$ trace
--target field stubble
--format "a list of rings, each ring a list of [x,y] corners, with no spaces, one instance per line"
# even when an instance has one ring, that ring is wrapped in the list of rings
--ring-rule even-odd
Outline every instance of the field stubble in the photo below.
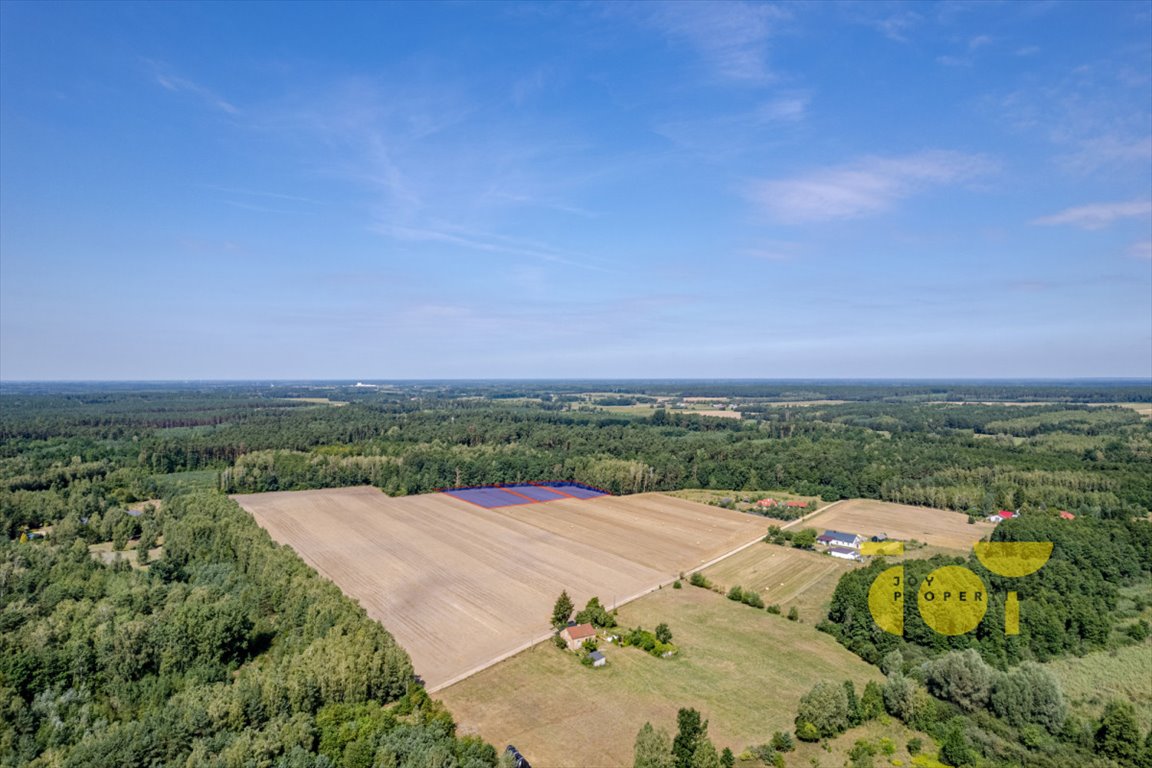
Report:
[[[656,494],[559,501],[487,510],[441,493],[391,499],[372,487],[268,493],[234,497],[277,542],[292,546],[305,561],[340,587],[386,627],[410,654],[416,671],[433,691],[547,636],[553,602],[563,589],[579,604],[596,595],[609,607],[668,583],[681,571],[691,570],[764,534],[761,519]]]

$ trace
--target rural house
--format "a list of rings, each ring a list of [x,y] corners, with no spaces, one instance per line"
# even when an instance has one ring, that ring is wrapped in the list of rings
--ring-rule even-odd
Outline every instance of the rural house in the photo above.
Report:
[[[596,634],[595,628],[589,623],[565,627],[559,634],[566,643],[569,650],[576,651],[580,649],[585,641],[594,638]]]
[[[1014,512],[1007,510],[1001,510],[987,518],[988,521],[997,523],[1003,520],[1014,518],[1019,516],[1019,512]]]
[[[778,503],[775,499],[769,498],[758,500],[757,504],[759,507],[766,508],[774,507],[778,505]]]
[[[829,547],[841,547],[855,550],[859,548],[864,538],[856,534],[846,533],[827,529],[824,533],[817,537],[817,541]]]
[[[830,555],[837,558],[854,561],[860,561],[862,556],[854,549],[841,546],[830,546],[827,551]]]
[[[1076,518],[1075,514],[1069,512],[1065,510],[1059,511],[1059,515],[1061,519],[1069,520],[1073,520]]]

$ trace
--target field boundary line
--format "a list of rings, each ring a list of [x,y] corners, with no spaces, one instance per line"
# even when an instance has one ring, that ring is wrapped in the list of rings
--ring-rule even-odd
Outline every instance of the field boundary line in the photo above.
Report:
[[[451,686],[485,670],[486,669],[534,647],[552,638],[553,632],[548,633],[537,637],[480,665],[457,675],[432,687],[427,687],[425,692],[432,694]]]
[[[425,690],[430,694],[435,693],[483,671],[495,665],[551,639],[554,633],[549,632],[500,655],[485,663]],[[741,552],[763,541],[764,536],[759,534],[756,538],[693,568],[692,572],[701,571]],[[671,584],[680,579],[677,574],[637,593],[614,602],[612,610],[627,604]],[[781,526],[782,529],[802,523],[826,511],[845,500],[839,500],[830,503],[805,516]]]
[[[524,494],[518,492],[509,488],[502,488],[501,490],[505,492],[524,499],[529,503],[535,504],[536,503],[543,503],[551,500],[544,500],[534,499]],[[521,505],[512,504],[507,506],[523,506]]]
[[[493,666],[551,639],[555,633],[549,632],[504,653],[485,663],[465,672],[459,674],[433,687],[426,688],[428,693],[432,694],[464,680]],[[680,579],[679,573],[674,575],[636,593],[614,602],[611,611],[672,584]],[[764,535],[758,535],[754,539],[738,546],[731,550],[692,568],[690,572],[700,571],[749,548],[763,541]],[[824,511],[825,507],[812,514]]]
[[[788,529],[801,523],[806,522],[825,512],[835,506],[849,500],[850,499],[841,499],[830,503],[802,517],[780,526],[782,530]]]

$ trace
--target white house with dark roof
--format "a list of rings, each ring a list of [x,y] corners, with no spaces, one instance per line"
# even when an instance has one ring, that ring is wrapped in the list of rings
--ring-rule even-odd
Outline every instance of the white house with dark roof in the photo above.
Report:
[[[817,542],[829,547],[843,547],[857,550],[864,539],[860,535],[831,530],[827,530],[817,538]]]
[[[826,550],[831,556],[836,558],[854,561],[861,561],[860,553],[857,550],[846,547],[838,546],[831,546]]]

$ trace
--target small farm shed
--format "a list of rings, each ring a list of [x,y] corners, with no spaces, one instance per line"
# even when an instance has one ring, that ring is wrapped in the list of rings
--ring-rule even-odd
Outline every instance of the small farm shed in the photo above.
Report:
[[[775,499],[769,498],[758,500],[756,504],[760,507],[767,508],[774,507],[778,505],[778,503]]]
[[[566,643],[569,650],[575,651],[580,649],[584,642],[595,637],[596,631],[592,625],[587,623],[566,627],[559,633]]]
[[[606,665],[607,661],[606,657],[600,651],[594,651],[590,654],[590,658],[594,667],[601,667]]]
[[[1060,518],[1067,520],[1073,520],[1077,517],[1073,513],[1063,510],[1059,512]]]
[[[863,540],[861,536],[852,533],[848,533],[832,530],[826,530],[824,533],[817,537],[817,541],[829,547],[838,547],[849,548],[854,550],[859,548]]]

